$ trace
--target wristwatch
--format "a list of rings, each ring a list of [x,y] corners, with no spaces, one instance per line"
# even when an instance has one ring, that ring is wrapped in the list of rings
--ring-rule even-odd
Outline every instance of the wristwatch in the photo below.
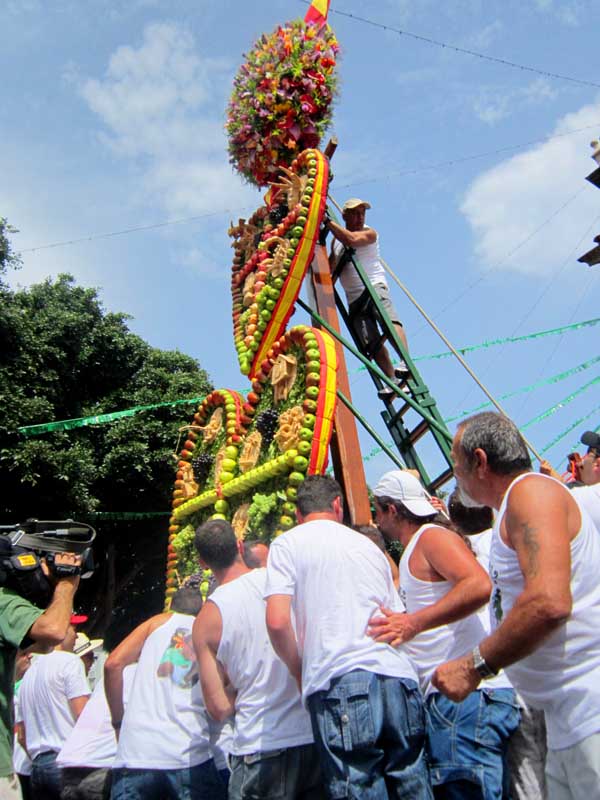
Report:
[[[489,679],[496,676],[498,672],[493,670],[481,655],[479,646],[478,645],[472,650],[473,664],[474,668],[478,673],[482,679]]]

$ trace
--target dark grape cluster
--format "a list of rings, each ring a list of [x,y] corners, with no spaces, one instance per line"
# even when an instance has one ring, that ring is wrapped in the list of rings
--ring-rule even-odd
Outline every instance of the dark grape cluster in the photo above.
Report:
[[[202,483],[206,480],[214,461],[214,457],[206,452],[192,459],[191,463],[196,481]]]
[[[194,589],[200,591],[200,586],[204,579],[204,570],[202,570],[193,574],[187,578],[185,580],[183,584],[185,587]]]
[[[264,443],[267,447],[273,439],[278,424],[279,414],[275,409],[268,409],[261,412],[256,418],[256,429],[260,432],[263,438]]]
[[[272,209],[269,213],[269,220],[273,225],[277,225],[282,222],[284,218],[288,215],[289,211],[287,204],[283,203]]]

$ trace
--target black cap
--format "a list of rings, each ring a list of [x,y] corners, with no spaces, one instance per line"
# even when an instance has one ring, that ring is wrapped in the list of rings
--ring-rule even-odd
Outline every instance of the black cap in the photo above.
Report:
[[[580,441],[589,448],[593,448],[600,453],[600,434],[596,432],[592,431],[586,431],[581,437]]]

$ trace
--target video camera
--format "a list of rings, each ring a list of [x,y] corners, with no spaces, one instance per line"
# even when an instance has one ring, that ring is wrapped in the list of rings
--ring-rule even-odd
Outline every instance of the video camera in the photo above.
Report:
[[[83,579],[90,577],[95,569],[91,545],[96,536],[95,530],[89,525],[71,520],[45,521],[30,519],[23,524],[0,526],[0,586],[11,589],[38,607],[45,609],[52,599],[55,583],[45,575],[41,563],[43,559],[47,565],[50,573],[55,579],[78,575]],[[55,555],[66,552],[81,555],[81,565],[56,564]]]

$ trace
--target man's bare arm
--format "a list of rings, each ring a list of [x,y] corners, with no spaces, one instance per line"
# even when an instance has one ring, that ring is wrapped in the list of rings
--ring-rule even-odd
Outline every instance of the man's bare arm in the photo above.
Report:
[[[226,720],[235,713],[235,704],[236,692],[228,681],[225,671],[217,659],[217,654],[222,634],[222,618],[218,607],[209,599],[205,604],[195,620],[192,633],[194,646],[198,663],[201,686],[206,708],[211,717],[219,722]]]
[[[508,543],[516,552],[524,579],[524,589],[499,627],[488,637],[480,643],[480,652],[487,663],[496,670],[508,666],[535,651],[546,638],[565,623],[571,613],[572,601],[570,587],[570,545],[572,536],[580,524],[580,514],[573,499],[557,485],[539,477],[528,477],[512,490],[504,520]],[[458,703],[479,685],[481,679],[474,668],[472,656],[468,654],[438,667],[432,679],[433,684],[451,699]]]
[[[349,247],[356,248],[374,243],[377,238],[377,234],[375,230],[371,228],[367,228],[359,231],[350,231],[331,220],[326,225],[336,239],[340,241],[344,246]]]
[[[289,671],[296,681],[299,688],[301,687],[302,665],[295,633],[292,625],[291,610],[292,597],[288,595],[273,595],[267,598],[266,623],[272,646],[276,653],[286,665]]]
[[[162,613],[151,618],[140,625],[121,642],[111,653],[105,663],[104,670],[105,681],[104,686],[106,696],[111,715],[111,719],[114,725],[119,725],[123,717],[124,710],[123,699],[123,671],[126,666],[137,662],[145,642],[149,635],[161,625],[165,623],[170,617],[170,613]]]
[[[78,719],[89,699],[89,695],[84,695],[69,699],[69,707],[72,715],[75,721]]]
[[[59,578],[56,583],[51,601],[45,612],[32,624],[27,636],[39,645],[52,647],[61,643],[66,636],[73,608],[73,599],[79,585],[80,575]],[[62,553],[55,556],[56,565],[64,564],[71,565],[81,565],[81,557],[71,553]],[[50,569],[43,563],[43,571],[48,577]]]
[[[568,619],[572,606],[570,583],[571,573],[569,507],[570,496],[557,485],[541,478],[531,477],[518,484],[510,494],[505,521],[507,538],[517,555],[524,579],[524,589],[500,626],[480,646],[481,654],[490,665],[497,669],[510,665],[533,652],[542,642]]]
[[[418,543],[419,553],[430,566],[433,572],[453,584],[449,592],[435,603],[417,612],[407,614],[395,613],[385,609],[383,618],[377,615],[370,620],[369,634],[378,641],[387,642],[394,646],[413,638],[421,632],[460,620],[477,610],[489,600],[491,589],[491,583],[488,576],[460,537],[452,532],[442,528],[432,528],[423,533]],[[413,556],[418,552],[415,548]]]

